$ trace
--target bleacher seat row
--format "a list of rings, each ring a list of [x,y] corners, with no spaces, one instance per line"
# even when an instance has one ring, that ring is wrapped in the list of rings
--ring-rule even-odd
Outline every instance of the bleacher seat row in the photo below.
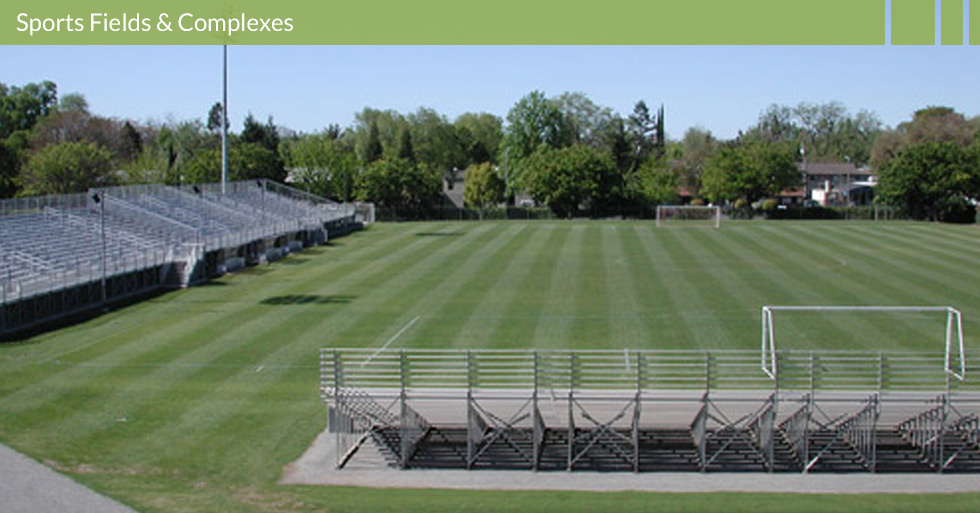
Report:
[[[227,183],[223,191],[220,183],[177,187],[154,184],[93,189],[81,194],[0,200],[0,335],[13,333],[54,319],[164,287],[192,285],[241,266],[273,260],[294,249],[321,243],[362,226],[353,205],[337,203],[275,182],[260,180]]]

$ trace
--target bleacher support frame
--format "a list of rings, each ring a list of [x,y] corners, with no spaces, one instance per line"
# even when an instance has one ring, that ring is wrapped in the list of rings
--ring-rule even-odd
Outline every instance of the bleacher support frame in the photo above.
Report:
[[[392,468],[425,468],[623,471],[894,472],[980,472],[980,421],[980,384],[946,379],[943,353],[777,352],[784,378],[775,382],[757,369],[757,354],[749,351],[498,351],[323,349],[321,353],[321,393],[330,413],[329,430],[336,435],[339,468],[345,467],[365,444],[374,444]]]

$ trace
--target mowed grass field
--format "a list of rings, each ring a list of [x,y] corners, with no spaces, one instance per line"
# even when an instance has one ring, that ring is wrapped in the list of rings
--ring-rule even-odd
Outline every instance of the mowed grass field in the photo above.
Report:
[[[631,348],[758,349],[760,306],[769,304],[890,305],[952,305],[963,311],[969,354],[976,354],[980,321],[980,227],[913,223],[809,222],[732,222],[721,228],[654,228],[653,222],[577,222],[385,223],[332,243],[190,289],[171,292],[67,328],[0,346],[0,441],[7,444],[140,511],[317,511],[548,510],[552,511],[829,510],[979,510],[980,495],[914,496],[794,496],[743,494],[682,495],[629,493],[475,492],[276,486],[282,467],[299,456],[326,425],[326,411],[318,396],[318,349],[324,346],[462,348]],[[944,315],[788,315],[778,320],[782,348],[941,351]]]

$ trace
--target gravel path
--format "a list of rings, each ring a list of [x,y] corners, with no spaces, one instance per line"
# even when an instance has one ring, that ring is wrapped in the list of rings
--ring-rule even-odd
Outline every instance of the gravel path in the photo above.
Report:
[[[334,436],[323,432],[301,458],[285,467],[280,484],[332,485],[407,488],[522,490],[637,491],[664,492],[721,492],[725,491],[853,494],[868,493],[939,493],[980,492],[980,482],[976,475],[902,474],[833,474],[697,473],[658,473],[535,472],[525,471],[401,470],[378,467],[379,460],[368,452],[362,460],[356,454],[342,471],[334,469],[337,459]]]
[[[132,509],[97,493],[81,485],[45,466],[0,444],[0,511],[6,513],[135,513]]]

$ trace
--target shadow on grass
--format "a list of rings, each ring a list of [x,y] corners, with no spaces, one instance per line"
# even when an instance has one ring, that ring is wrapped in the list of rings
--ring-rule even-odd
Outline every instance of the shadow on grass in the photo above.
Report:
[[[298,252],[289,254],[290,259],[291,258],[298,255],[308,256],[306,255],[314,256],[323,254],[329,251],[329,248],[338,247],[345,245],[341,242],[330,241],[319,245],[307,247]]]
[[[293,255],[290,256],[274,263],[280,265],[286,265],[290,266],[301,265],[309,261],[311,258],[306,258],[300,257]]]
[[[266,298],[260,301],[260,304],[280,306],[289,305],[301,305],[314,304],[318,305],[331,304],[344,304],[352,302],[356,297],[349,295],[284,295]]]
[[[275,271],[266,264],[261,264],[259,265],[254,265],[246,267],[235,272],[235,274],[261,276]]]
[[[111,300],[108,304],[92,304],[84,306],[81,310],[63,315],[52,319],[46,319],[37,324],[15,329],[9,332],[0,334],[0,346],[8,347],[12,346],[38,343],[32,338],[49,332],[75,325],[98,318],[105,314],[115,310],[122,309],[141,302],[151,302],[156,298],[165,294],[172,289],[162,288],[146,291],[120,299]]]

